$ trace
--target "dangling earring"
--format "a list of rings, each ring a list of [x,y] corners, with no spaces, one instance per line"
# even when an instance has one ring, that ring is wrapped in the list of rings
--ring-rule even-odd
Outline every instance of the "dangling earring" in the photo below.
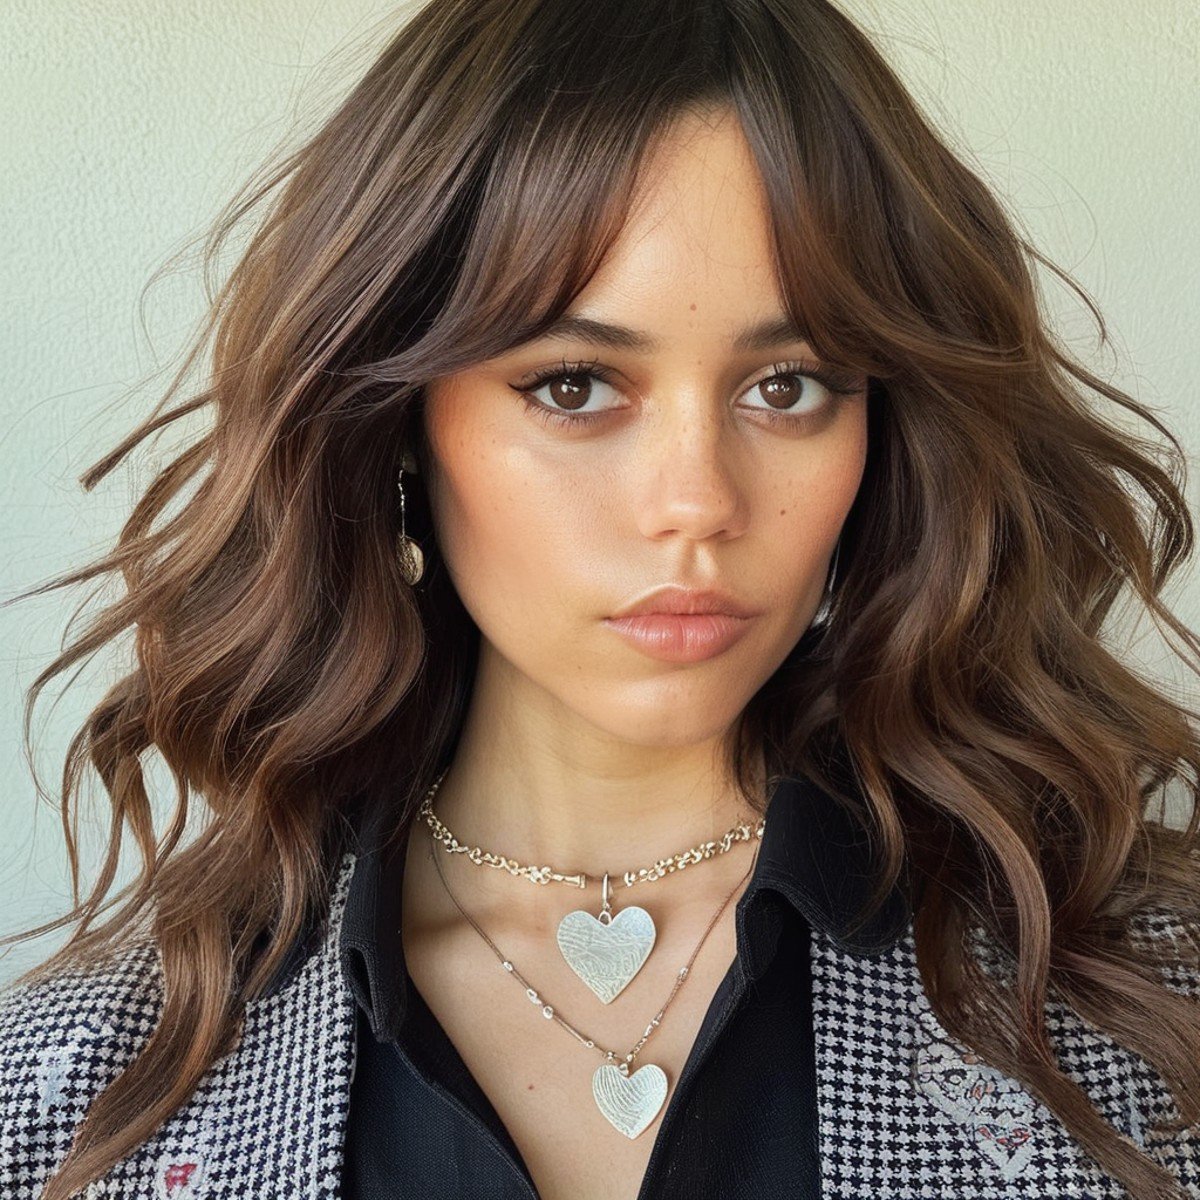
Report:
[[[405,529],[405,503],[402,478],[407,462],[410,473],[415,473],[415,463],[407,449],[402,458],[398,483],[401,505],[401,528],[398,538],[398,552],[402,574],[408,584],[413,585],[421,579],[424,571],[424,556],[419,544],[407,536]]]
[[[832,558],[830,572],[825,592],[810,627],[818,626],[827,623],[831,609],[833,588],[837,572],[841,541],[839,536]]]

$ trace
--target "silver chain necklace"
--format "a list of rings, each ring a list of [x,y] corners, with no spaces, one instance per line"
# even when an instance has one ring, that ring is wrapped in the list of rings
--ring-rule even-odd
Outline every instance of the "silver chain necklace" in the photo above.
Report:
[[[604,1004],[611,1003],[640,971],[653,948],[658,931],[648,910],[636,905],[627,906],[614,916],[610,896],[610,875],[606,872],[602,878],[602,898],[600,914],[595,917],[585,909],[572,910],[557,926],[556,940],[560,953],[576,975]],[[586,889],[589,877],[585,873],[564,874],[546,866],[523,866],[504,856],[461,844],[433,812],[432,801],[449,767],[445,768],[427,792],[417,813],[431,829],[435,842],[442,844],[448,853],[464,853],[471,862],[501,869],[539,884],[558,882]],[[702,843],[635,871],[627,871],[621,877],[626,887],[655,880],[728,851],[734,844],[763,836],[766,820],[762,817],[754,828],[747,823],[738,824],[717,840]]]
[[[526,980],[458,901],[445,878],[435,847],[431,844],[430,851],[440,878],[450,898],[463,916],[495,952],[503,968],[523,986],[529,1000],[540,1007],[543,1017],[555,1020],[586,1048],[597,1050],[605,1060],[592,1075],[593,1098],[602,1114],[620,1133],[633,1140],[652,1123],[666,1100],[669,1080],[666,1073],[658,1064],[646,1063],[630,1075],[630,1066],[654,1030],[659,1026],[668,1007],[687,976],[696,957],[729,902],[751,873],[758,853],[757,845],[750,865],[714,915],[686,965],[680,969],[665,1003],[646,1027],[642,1037],[619,1063],[617,1051],[598,1047],[594,1039],[587,1037],[559,1015]]]

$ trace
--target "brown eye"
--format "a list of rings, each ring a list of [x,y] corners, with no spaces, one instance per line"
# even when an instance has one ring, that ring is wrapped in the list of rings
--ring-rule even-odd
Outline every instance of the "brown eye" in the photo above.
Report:
[[[766,407],[747,406],[762,413],[772,422],[792,422],[799,425],[822,418],[840,396],[857,394],[867,383],[860,377],[818,368],[807,368],[802,364],[777,364],[772,375],[761,380],[749,390],[748,395],[760,397],[766,401]]]
[[[512,387],[522,396],[533,415],[544,422],[565,425],[581,425],[603,417],[612,409],[607,407],[584,412],[584,407],[594,396],[597,383],[604,387],[612,387],[608,372],[595,362],[571,363],[564,361],[557,368],[542,372]],[[549,393],[544,399],[536,394],[544,389]]]
[[[591,390],[588,384],[591,376],[578,373],[569,375],[564,374],[553,377],[545,386],[549,389],[549,403],[571,410],[579,409],[586,403]]]
[[[811,395],[806,397],[804,388],[800,382],[804,377],[794,374],[773,376],[756,385],[760,393],[775,409],[788,410],[801,405],[805,401],[812,401]],[[810,393],[814,390],[810,388],[806,391]]]

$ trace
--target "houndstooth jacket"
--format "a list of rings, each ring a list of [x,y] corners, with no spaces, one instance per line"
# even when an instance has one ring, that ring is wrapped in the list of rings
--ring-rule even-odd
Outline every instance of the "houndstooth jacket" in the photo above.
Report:
[[[810,939],[823,1196],[995,1200],[1122,1197],[1129,1194],[1076,1145],[1052,1113],[1013,1080],[977,1060],[939,1026],[920,986],[910,922],[907,934],[876,955],[853,954],[814,924]],[[338,934],[355,855],[341,857],[326,915],[284,986],[250,1003],[238,1046],[213,1065],[188,1102],[137,1149],[84,1191],[85,1200],[118,1197],[172,1200],[331,1200],[338,1195],[355,1052],[355,1004],[338,963]],[[66,1152],[90,1102],[134,1057],[156,1025],[162,975],[154,944],[144,941],[107,968],[66,975],[0,993],[0,1195],[6,1200],[33,1200]],[[1115,1126],[1174,1173],[1188,1195],[1200,1197],[1200,1129],[1161,1135],[1148,1127],[1176,1111],[1158,1075],[1141,1059],[1083,1024],[1069,1009],[1052,1004],[1047,1018],[1060,1063]],[[1171,938],[1179,927],[1162,914],[1145,926],[1148,936]],[[1176,971],[1167,980],[1178,991],[1200,992],[1197,982]]]

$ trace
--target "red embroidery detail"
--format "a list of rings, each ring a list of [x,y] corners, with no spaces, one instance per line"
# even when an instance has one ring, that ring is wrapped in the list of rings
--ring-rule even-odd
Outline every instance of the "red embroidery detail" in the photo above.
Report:
[[[164,1170],[163,1181],[168,1195],[172,1194],[176,1189],[181,1190],[186,1189],[189,1185],[192,1177],[199,1164],[195,1162],[169,1164]]]

